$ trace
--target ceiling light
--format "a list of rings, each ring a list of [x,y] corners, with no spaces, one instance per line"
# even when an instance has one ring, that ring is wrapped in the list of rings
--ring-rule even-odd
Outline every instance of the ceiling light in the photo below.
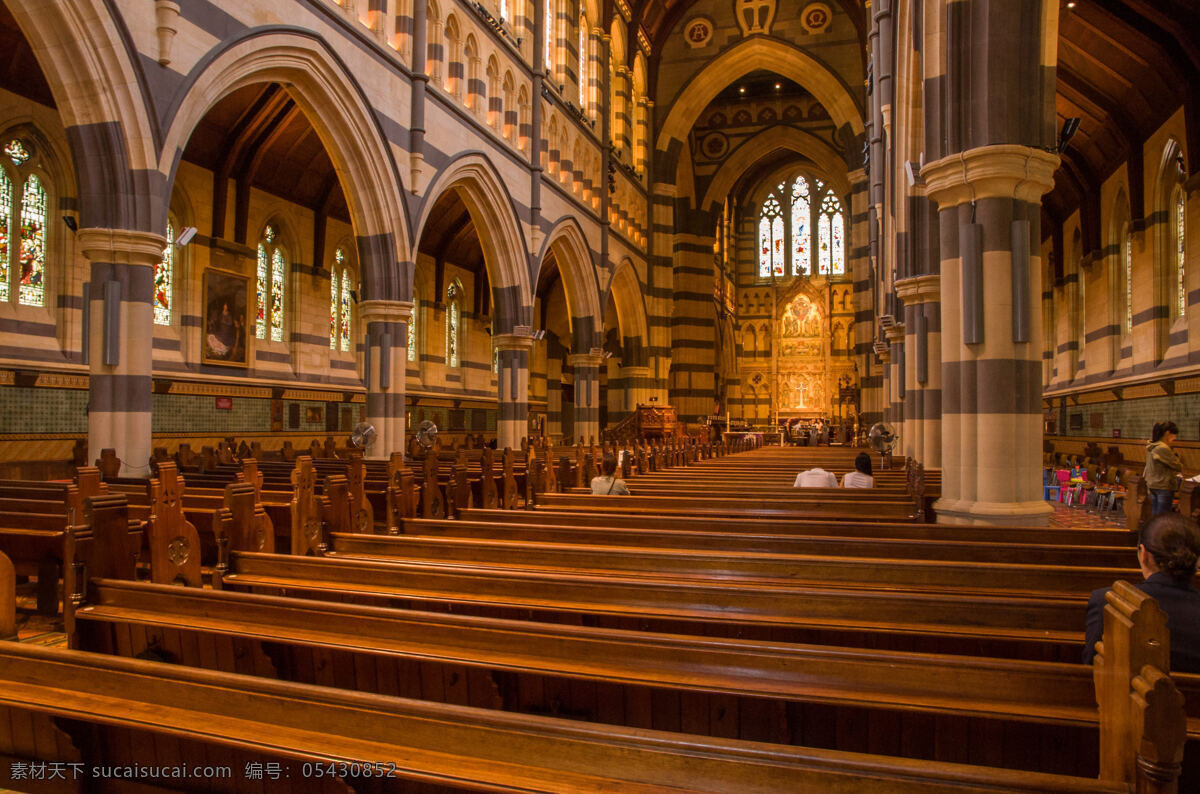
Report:
[[[1066,7],[1069,9],[1074,9],[1076,6],[1076,2],[1072,1],[1066,3]]]
[[[774,87],[776,91],[777,90],[779,90],[783,87],[782,86],[780,83],[776,83]]]
[[[739,93],[744,94],[746,93],[746,89],[744,86],[740,87],[739,88]]]

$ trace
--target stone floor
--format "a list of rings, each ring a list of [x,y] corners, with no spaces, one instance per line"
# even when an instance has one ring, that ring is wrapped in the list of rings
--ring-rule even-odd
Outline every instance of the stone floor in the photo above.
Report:
[[[1093,506],[1084,507],[1077,505],[1070,506],[1056,501],[1050,501],[1054,511],[1050,519],[1050,525],[1056,527],[1079,528],[1106,528],[1110,527],[1119,528],[1124,527],[1125,519],[1123,511],[1119,510],[1099,510]]]

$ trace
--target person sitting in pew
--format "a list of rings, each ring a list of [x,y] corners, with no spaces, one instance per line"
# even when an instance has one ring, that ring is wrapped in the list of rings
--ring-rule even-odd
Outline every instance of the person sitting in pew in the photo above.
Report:
[[[616,478],[617,459],[612,453],[606,453],[603,457],[601,465],[602,474],[592,479],[591,484],[592,495],[631,495],[624,480]]]
[[[847,473],[842,479],[842,488],[873,488],[874,482],[872,464],[870,454],[866,452],[859,452],[855,459],[855,471]]]
[[[838,486],[836,475],[819,467],[798,473],[794,483],[794,488],[837,488]]]
[[[1167,617],[1167,625],[1170,632],[1170,666],[1172,672],[1200,673],[1200,592],[1192,583],[1200,556],[1200,526],[1190,519],[1172,511],[1154,516],[1142,529],[1138,550],[1138,558],[1145,581],[1137,587],[1153,597]],[[1089,600],[1086,617],[1086,637],[1083,663],[1092,663],[1095,656],[1095,645],[1103,635],[1103,613],[1109,588],[1094,590]]]

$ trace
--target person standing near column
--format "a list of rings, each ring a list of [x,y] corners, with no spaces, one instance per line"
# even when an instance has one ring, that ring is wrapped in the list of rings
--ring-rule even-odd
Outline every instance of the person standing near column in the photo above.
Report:
[[[1174,493],[1179,487],[1178,477],[1183,466],[1171,446],[1179,433],[1175,422],[1158,422],[1153,426],[1151,442],[1147,447],[1146,464],[1143,475],[1151,496],[1153,515],[1171,511],[1173,506]]]

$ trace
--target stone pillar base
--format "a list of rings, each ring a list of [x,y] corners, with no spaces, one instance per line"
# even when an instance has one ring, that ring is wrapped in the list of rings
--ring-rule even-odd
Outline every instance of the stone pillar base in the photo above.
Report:
[[[992,502],[939,499],[934,505],[938,523],[966,525],[1027,526],[1046,526],[1053,511],[1052,505],[1044,501],[1024,502]]]

